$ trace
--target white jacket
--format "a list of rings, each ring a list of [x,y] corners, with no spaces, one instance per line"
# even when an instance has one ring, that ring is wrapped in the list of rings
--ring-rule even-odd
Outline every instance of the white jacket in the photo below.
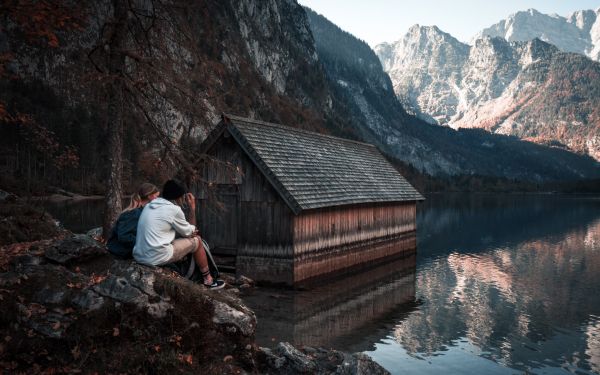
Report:
[[[195,230],[195,226],[186,221],[184,213],[180,207],[165,199],[161,198],[156,198],[145,206],[138,222],[136,241],[133,251],[133,256],[137,262],[150,265],[161,265],[167,263],[171,258],[173,254],[173,248],[172,243],[176,236],[176,232],[185,237],[190,237]]]

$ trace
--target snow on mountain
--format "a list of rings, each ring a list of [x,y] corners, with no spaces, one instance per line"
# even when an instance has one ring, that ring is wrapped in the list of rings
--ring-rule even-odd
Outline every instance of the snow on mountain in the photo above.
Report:
[[[561,52],[559,48],[538,39],[522,42],[509,40],[523,38],[535,25],[529,21],[534,18],[547,25],[546,39],[551,39],[564,32],[563,40],[568,40],[567,33],[575,29],[583,34],[597,35],[600,31],[596,10],[576,12],[569,17],[549,16],[532,10],[519,13],[485,31],[489,34],[503,35],[499,37],[484,36],[474,41],[470,47],[435,27],[413,26],[404,37],[394,43],[380,45],[375,48],[384,68],[390,76],[396,95],[405,108],[426,121],[456,128],[482,128],[494,133],[511,135],[539,143],[562,147],[589,155],[600,161],[600,64],[579,54]],[[552,24],[560,31],[551,31]],[[591,50],[597,55],[600,50]]]
[[[596,10],[583,10],[575,12],[566,17],[555,15],[547,15],[532,9],[518,12],[480,32],[474,37],[473,42],[486,36],[495,37],[501,37],[509,41],[527,41],[538,38],[556,46],[562,51],[579,53],[584,54],[595,60],[600,60],[600,8]]]
[[[456,112],[456,107],[459,101],[455,87],[461,79],[461,68],[468,55],[469,46],[460,42],[435,26],[425,26],[413,25],[403,38],[392,44],[381,44],[374,48],[382,63],[384,70],[388,72],[393,83],[394,89],[407,111],[431,123],[446,123]]]

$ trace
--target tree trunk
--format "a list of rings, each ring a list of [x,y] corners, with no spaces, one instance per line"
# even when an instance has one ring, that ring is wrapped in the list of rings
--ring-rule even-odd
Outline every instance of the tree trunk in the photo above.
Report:
[[[105,199],[103,223],[103,238],[108,238],[110,229],[122,210],[122,200],[123,192],[122,183],[123,161],[123,140],[125,113],[123,106],[124,94],[122,76],[125,66],[125,57],[122,51],[125,47],[127,27],[127,0],[113,0],[114,27],[108,43],[109,51],[109,68],[110,82],[108,86],[107,121],[109,168]]]

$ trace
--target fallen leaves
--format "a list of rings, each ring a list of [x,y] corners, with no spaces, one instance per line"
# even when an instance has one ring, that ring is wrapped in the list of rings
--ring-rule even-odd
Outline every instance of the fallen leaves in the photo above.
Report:
[[[90,277],[90,281],[89,285],[95,285],[100,283],[106,279],[108,277],[105,275],[97,275],[93,273],[92,274]]]
[[[67,282],[66,286],[70,288],[81,289],[83,288],[83,284],[81,283],[77,283]]]
[[[36,303],[31,303],[28,305],[28,309],[34,314],[45,314],[47,311],[46,307],[40,304]]]
[[[92,286],[100,283],[106,279],[108,275],[97,275],[93,272],[92,274],[87,281],[88,282],[75,282],[71,281],[67,282],[66,286],[70,288],[80,289]],[[81,269],[76,269],[76,272],[80,273]]]
[[[79,346],[80,345],[76,345],[72,350],[71,348],[71,353],[74,359],[76,360],[80,358],[81,354],[81,350]]]
[[[39,240],[41,241],[24,242],[16,243],[0,247],[0,270],[5,272],[8,268],[8,265],[11,259],[17,256],[28,254],[35,255],[41,255],[42,253],[41,248],[43,248],[43,245],[48,245],[53,240]]]
[[[189,365],[193,365],[193,356],[190,354],[178,354],[178,360],[181,362],[186,363]]]
[[[174,336],[169,339],[169,342],[174,343],[177,347],[181,347],[181,343],[182,337],[178,335]]]
[[[46,313],[47,312],[46,307],[42,305],[37,303],[31,303],[27,306],[24,305],[20,303],[17,304],[19,312],[25,319],[29,319],[33,315],[41,315]]]

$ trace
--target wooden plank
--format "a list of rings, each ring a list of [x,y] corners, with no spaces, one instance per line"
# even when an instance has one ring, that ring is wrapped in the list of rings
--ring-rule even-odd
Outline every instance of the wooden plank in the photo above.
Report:
[[[298,254],[334,246],[340,246],[354,242],[360,242],[411,231],[415,228],[416,203],[399,203],[392,205],[367,205],[344,207],[338,207],[311,211],[303,213],[294,219],[294,236],[295,250]]]

